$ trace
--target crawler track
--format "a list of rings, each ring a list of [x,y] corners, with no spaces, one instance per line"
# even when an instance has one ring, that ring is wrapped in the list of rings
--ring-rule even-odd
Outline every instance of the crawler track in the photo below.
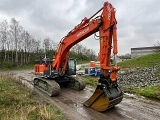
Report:
[[[97,112],[89,108],[83,106],[82,103],[90,97],[94,91],[94,89],[88,87],[81,91],[77,91],[72,89],[66,88],[61,88],[61,92],[60,92],[59,96],[54,97],[50,97],[44,93],[35,88],[34,88],[36,92],[37,92],[45,99],[49,100],[50,102],[51,103],[55,105],[71,120],[160,120],[160,104],[144,100],[143,99],[141,100],[137,98],[124,98],[122,102],[119,104],[103,113]],[[17,73],[15,72],[14,71],[14,76],[16,76],[22,80],[28,81],[32,79],[35,76],[30,72],[32,71],[25,72],[21,71]],[[31,83],[30,81],[29,84]]]
[[[53,80],[45,80],[47,79],[36,77],[38,78],[34,78],[34,87],[38,88],[39,89],[50,96],[50,97],[59,95],[60,91],[60,87],[58,83]]]

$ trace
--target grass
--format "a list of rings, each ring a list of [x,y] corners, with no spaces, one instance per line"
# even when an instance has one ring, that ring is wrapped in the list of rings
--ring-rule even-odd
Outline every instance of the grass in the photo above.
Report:
[[[22,66],[10,67],[6,68],[8,67],[0,67],[0,71],[6,71],[15,70],[19,70],[32,69],[34,68],[34,65],[32,64],[27,65]]]
[[[131,86],[125,86],[120,89],[122,89],[124,93],[128,93],[133,94],[139,93],[140,88]]]
[[[136,58],[129,60],[125,60],[119,63],[118,62],[118,66],[121,66],[119,67],[123,69],[126,68],[130,68],[143,67],[141,68],[148,67],[152,67],[160,63],[160,53],[159,52],[157,53],[146,55]]]
[[[87,61],[77,60],[77,64],[85,64],[90,62],[91,61]]]
[[[91,76],[79,76],[79,78],[85,81],[87,85],[94,86],[95,86],[99,83],[98,82],[99,77]]]
[[[21,83],[17,81],[13,78],[8,78],[8,76],[6,76],[0,75],[0,120],[65,120],[67,119],[55,106],[51,105],[48,103],[36,93],[34,91],[30,90],[22,85]]]
[[[127,86],[123,88],[123,91],[127,93],[135,94],[139,96],[143,96],[150,99],[155,100],[160,102],[160,83],[157,83],[157,84],[153,86],[141,87],[137,87]]]
[[[141,89],[139,93],[140,95],[150,98],[155,99],[160,101],[160,83],[157,84],[153,86],[149,86]]]

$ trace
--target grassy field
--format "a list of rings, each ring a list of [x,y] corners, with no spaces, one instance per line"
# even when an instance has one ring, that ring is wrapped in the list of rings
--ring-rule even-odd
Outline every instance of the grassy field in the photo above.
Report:
[[[160,83],[157,83],[157,84],[153,86],[143,87],[135,87],[127,86],[123,88],[123,91],[127,93],[135,94],[139,96],[143,96],[150,99],[155,100],[159,102],[160,102]]]
[[[128,68],[143,67],[141,68],[148,67],[152,67],[158,64],[160,64],[160,53],[153,53],[155,54],[151,54],[143,56],[129,60],[125,60],[119,63],[118,62],[118,67],[119,65],[121,69]]]
[[[8,67],[3,67],[1,68],[0,66],[0,71],[8,71],[15,70],[19,70],[32,69],[34,68],[34,65],[32,64],[27,65],[22,66],[10,67],[6,68]]]
[[[7,78],[6,76],[2,76],[1,74],[0,79],[0,120],[65,120],[67,119],[55,106],[51,105],[48,103],[42,98],[37,94],[34,91],[30,90],[14,79],[12,78]]]
[[[91,62],[89,61],[85,61],[77,60],[77,64],[85,64]]]
[[[79,78],[85,81],[87,85],[94,86],[95,87],[98,83],[98,81],[99,77],[91,76],[78,76]]]
[[[143,88],[140,89],[139,94],[146,97],[159,100],[160,102],[160,83],[159,83],[154,86],[150,86]]]

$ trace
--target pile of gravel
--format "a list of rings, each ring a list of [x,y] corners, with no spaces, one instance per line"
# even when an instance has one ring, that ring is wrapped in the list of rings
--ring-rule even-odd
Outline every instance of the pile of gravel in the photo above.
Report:
[[[124,71],[120,71],[118,74],[117,81],[120,86],[127,86],[142,87],[153,85],[157,84],[155,83],[160,83],[160,75],[155,75],[155,71],[160,68],[160,64],[158,65],[157,65],[151,68],[141,68],[129,69]]]

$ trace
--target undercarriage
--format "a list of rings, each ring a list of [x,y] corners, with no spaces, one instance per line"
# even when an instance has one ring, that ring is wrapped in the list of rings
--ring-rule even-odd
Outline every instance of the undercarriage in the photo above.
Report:
[[[60,94],[60,89],[61,85],[63,87],[67,87],[77,90],[83,90],[85,88],[86,84],[83,80],[72,78],[71,77],[69,78],[61,77],[61,82],[57,82],[57,79],[53,80],[55,79],[41,78],[43,77],[36,77],[38,78],[34,78],[33,83],[34,81],[34,86],[47,94],[52,97],[52,96],[56,96]]]

